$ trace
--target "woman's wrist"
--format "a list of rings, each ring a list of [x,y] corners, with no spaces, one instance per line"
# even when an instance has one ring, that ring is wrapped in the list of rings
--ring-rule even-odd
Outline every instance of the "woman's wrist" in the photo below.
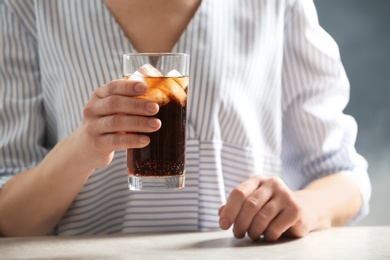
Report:
[[[336,173],[331,175],[323,177],[314,181],[305,187],[303,190],[297,191],[295,193],[302,201],[308,216],[311,220],[311,230],[315,230],[322,229],[334,226],[341,226],[347,224],[358,212],[361,206],[362,201],[360,192],[355,183],[341,174]]]
[[[37,167],[37,168],[41,168],[41,171],[50,172],[59,172],[62,174],[67,173],[68,175],[72,173],[79,175],[83,175],[87,177],[96,169],[98,164],[93,158],[93,154],[88,148],[77,129],[70,135],[61,141],[57,144]]]
[[[295,194],[298,198],[301,204],[303,211],[304,216],[302,217],[307,224],[309,231],[319,230],[331,227],[332,220],[326,205],[322,205],[318,200],[320,195],[315,190],[306,189],[300,190],[295,192]]]

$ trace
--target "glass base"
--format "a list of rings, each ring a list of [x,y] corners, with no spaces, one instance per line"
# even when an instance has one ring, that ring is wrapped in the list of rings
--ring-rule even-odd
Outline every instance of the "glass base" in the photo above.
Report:
[[[184,175],[167,176],[161,177],[149,177],[137,176],[129,175],[128,182],[129,190],[136,191],[141,191],[146,190],[144,191],[163,190],[179,190],[185,188],[185,179]]]

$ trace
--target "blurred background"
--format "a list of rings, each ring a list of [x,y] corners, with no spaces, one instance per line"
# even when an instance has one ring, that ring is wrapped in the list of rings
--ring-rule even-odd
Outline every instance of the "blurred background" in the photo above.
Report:
[[[351,86],[351,100],[345,112],[354,116],[358,123],[359,127],[358,137],[356,146],[359,153],[367,159],[369,164],[369,173],[372,183],[371,214],[357,225],[390,225],[390,111],[390,0],[314,0],[317,7],[320,23],[333,37],[339,45],[342,60],[350,80]]]

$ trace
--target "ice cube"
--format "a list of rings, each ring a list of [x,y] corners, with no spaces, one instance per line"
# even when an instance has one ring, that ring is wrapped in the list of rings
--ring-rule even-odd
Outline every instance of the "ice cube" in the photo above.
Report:
[[[155,102],[160,106],[167,104],[172,98],[182,106],[185,106],[186,101],[187,97],[185,90],[188,84],[188,78],[181,75],[179,71],[175,70],[170,71],[169,73],[163,76],[161,72],[149,64],[146,64],[141,67],[127,79],[134,80],[143,81],[148,84],[148,80],[143,78],[158,78],[162,79],[158,83],[153,85],[147,84],[148,87],[144,95],[139,96],[139,98],[144,98],[150,101]]]
[[[176,81],[170,78],[166,78],[165,80],[161,82],[161,85],[160,85],[163,91],[170,97],[176,100],[180,105],[184,107],[186,102],[187,96],[186,92],[183,89],[180,85],[176,83]]]
[[[140,81],[144,82],[143,76],[140,72],[136,71],[136,72],[130,75],[127,79],[129,80]]]
[[[140,76],[155,77],[161,77],[163,76],[162,73],[150,64],[146,64],[144,65],[138,69],[136,73],[140,73],[142,75]]]
[[[163,75],[155,68],[151,65],[149,64],[145,64],[132,74],[128,77],[128,80],[142,81],[145,82],[144,77],[162,77]]]
[[[144,95],[139,96],[136,98],[143,98],[153,102],[155,102],[160,106],[162,106],[168,103],[170,99],[168,95],[162,91],[162,90],[150,85],[145,78],[156,77],[162,77],[163,75],[155,68],[151,65],[150,64],[146,64],[141,67],[138,70],[128,77],[128,80],[132,80],[145,82],[147,86],[147,89]]]
[[[174,69],[173,69],[164,76],[173,78],[174,81],[181,86],[183,90],[187,90],[186,89],[188,85],[188,77],[183,77],[183,75],[178,71]]]
[[[181,77],[182,75],[180,72],[174,69],[170,71],[164,76],[167,77]]]
[[[161,89],[153,87],[154,88],[148,88],[145,94],[137,97],[142,98],[143,98],[153,102],[157,103],[160,107],[168,103],[169,103],[170,100],[168,95],[161,90]]]

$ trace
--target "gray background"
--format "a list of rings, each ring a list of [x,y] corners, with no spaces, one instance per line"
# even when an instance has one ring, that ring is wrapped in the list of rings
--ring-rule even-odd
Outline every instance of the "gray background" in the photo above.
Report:
[[[363,155],[369,162],[369,173],[372,183],[371,214],[357,225],[390,225],[390,142],[390,0],[314,0],[317,7],[320,23],[333,37],[339,45],[342,59],[351,83],[351,100],[345,112],[354,116],[358,123],[359,127],[358,137],[356,146],[359,153]]]

